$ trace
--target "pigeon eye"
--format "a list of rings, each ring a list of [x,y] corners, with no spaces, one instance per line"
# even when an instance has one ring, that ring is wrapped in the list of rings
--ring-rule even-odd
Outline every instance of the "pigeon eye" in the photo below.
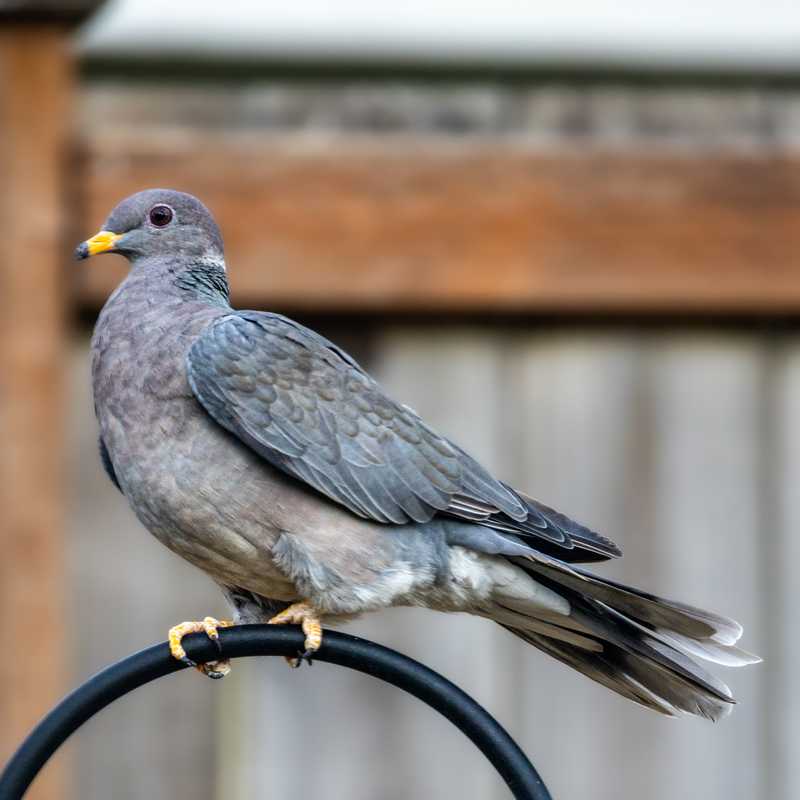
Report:
[[[152,224],[157,227],[163,227],[169,224],[173,218],[173,210],[167,205],[158,204],[152,208],[149,213],[149,219]]]

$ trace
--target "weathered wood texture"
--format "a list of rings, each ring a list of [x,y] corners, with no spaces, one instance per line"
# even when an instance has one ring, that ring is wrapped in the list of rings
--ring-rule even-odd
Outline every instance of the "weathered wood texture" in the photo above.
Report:
[[[800,797],[800,760],[797,753],[800,740],[800,697],[797,691],[798,665],[800,661],[800,639],[798,635],[797,612],[800,607],[800,580],[797,573],[800,560],[800,443],[800,336],[789,337],[773,359],[776,378],[772,383],[771,405],[764,426],[765,439],[771,446],[763,465],[769,478],[769,510],[762,525],[761,541],[765,543],[766,559],[764,574],[769,588],[762,600],[762,608],[767,621],[767,648],[764,654],[767,663],[771,665],[770,679],[766,685],[766,714],[771,723],[765,729],[763,745],[770,755],[772,767],[765,797]]]
[[[729,313],[795,313],[800,311],[800,226],[800,159],[767,155],[708,158],[700,155],[542,154],[506,143],[383,142],[340,139],[292,143],[285,137],[182,135],[150,132],[149,136],[98,136],[88,141],[86,188],[88,206],[82,222],[87,233],[98,227],[111,207],[125,194],[147,186],[167,185],[198,193],[213,210],[228,238],[231,275],[238,300],[308,310],[524,312],[535,311]],[[87,270],[81,300],[96,308],[125,271],[122,263]]]
[[[62,310],[66,297],[62,278],[63,252],[63,174],[71,84],[71,60],[64,28],[32,25],[0,29],[0,171],[4,188],[0,194],[0,240],[3,248],[0,294],[0,488],[3,512],[0,521],[0,638],[15,650],[3,659],[0,684],[0,762],[6,758],[63,690],[65,603],[63,561],[62,425],[64,403],[62,385],[64,327]],[[63,783],[57,768],[49,768],[30,793],[35,800],[54,800],[61,797]]]

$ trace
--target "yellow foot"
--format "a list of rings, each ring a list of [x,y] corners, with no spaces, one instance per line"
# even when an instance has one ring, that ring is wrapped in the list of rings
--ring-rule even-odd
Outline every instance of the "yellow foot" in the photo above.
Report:
[[[205,632],[208,637],[217,644],[220,650],[218,628],[232,626],[234,622],[225,620],[221,621],[209,616],[200,621],[186,621],[171,628],[168,637],[171,654],[176,659],[190,666],[194,666],[202,673],[213,679],[220,679],[229,673],[231,669],[229,660],[225,659],[213,661],[199,665],[189,659],[181,643],[184,636],[194,633]]]
[[[305,651],[297,658],[285,658],[291,667],[299,667],[304,659],[311,663],[311,656],[320,648],[322,641],[322,628],[318,611],[305,601],[293,604],[269,620],[268,624],[282,625],[291,624],[300,624],[305,635]]]

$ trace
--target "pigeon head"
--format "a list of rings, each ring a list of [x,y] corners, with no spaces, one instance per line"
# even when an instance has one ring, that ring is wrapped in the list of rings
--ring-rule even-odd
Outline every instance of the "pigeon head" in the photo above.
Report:
[[[83,259],[96,254],[111,252],[122,254],[131,262],[165,255],[222,262],[223,244],[219,229],[208,209],[194,196],[179,191],[163,189],[150,189],[129,196],[115,207],[98,233],[78,246],[75,252],[76,258]]]

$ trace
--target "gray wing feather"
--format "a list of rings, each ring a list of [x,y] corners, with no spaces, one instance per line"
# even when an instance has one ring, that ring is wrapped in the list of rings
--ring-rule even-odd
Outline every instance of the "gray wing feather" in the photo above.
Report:
[[[572,547],[573,527],[581,547],[581,530],[595,551],[606,556],[619,554],[614,546],[574,523],[522,495],[496,479],[465,452],[430,429],[412,410],[389,399],[377,383],[348,355],[320,335],[284,317],[263,312],[242,312],[222,317],[207,328],[190,349],[187,359],[188,380],[199,402],[213,418],[269,462],[361,516],[383,523],[425,522],[441,514],[558,545],[559,549]]]

